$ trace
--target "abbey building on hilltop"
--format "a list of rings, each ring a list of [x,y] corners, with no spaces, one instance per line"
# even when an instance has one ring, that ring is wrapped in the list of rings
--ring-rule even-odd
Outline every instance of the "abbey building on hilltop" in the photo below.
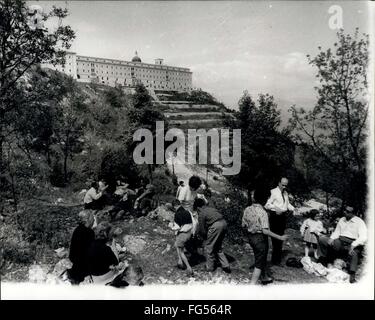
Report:
[[[169,66],[163,64],[163,59],[155,59],[155,64],[143,63],[136,52],[131,61],[127,61],[103,58],[84,56],[78,55],[73,52],[67,52],[65,65],[61,66],[57,66],[52,68],[71,76],[79,82],[103,84],[113,86],[133,87],[139,83],[143,83],[146,88],[153,90],[161,90],[170,91],[189,92],[192,88],[192,72],[187,68]]]

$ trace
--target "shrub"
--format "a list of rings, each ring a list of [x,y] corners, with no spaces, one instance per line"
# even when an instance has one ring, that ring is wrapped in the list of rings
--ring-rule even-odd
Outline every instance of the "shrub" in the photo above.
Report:
[[[227,237],[230,241],[237,243],[242,244],[244,240],[243,228],[241,227],[243,212],[246,207],[247,199],[245,195],[240,190],[233,188],[229,188],[225,195],[221,194],[213,194],[210,200],[215,207],[219,210],[224,217],[227,222],[228,226]],[[225,198],[229,198],[230,202],[226,202]]]
[[[153,185],[156,186],[156,192],[158,195],[163,194],[171,194],[175,192],[176,188],[176,186],[174,185],[171,177],[166,175],[164,171],[158,171],[153,173]]]
[[[27,209],[17,212],[17,221],[26,238],[30,242],[35,242],[38,244],[43,244],[48,245],[52,248],[57,248],[61,246],[69,247],[71,236],[73,230],[78,223],[78,219],[77,215],[80,209],[79,207],[71,207],[71,208],[59,206],[42,205],[36,202],[29,202],[27,205]]]
[[[19,243],[12,241],[1,241],[0,244],[1,249],[0,252],[0,271],[6,267],[7,263],[27,264],[31,264],[35,259],[36,251],[36,247],[34,244],[30,244],[22,242],[23,243]]]

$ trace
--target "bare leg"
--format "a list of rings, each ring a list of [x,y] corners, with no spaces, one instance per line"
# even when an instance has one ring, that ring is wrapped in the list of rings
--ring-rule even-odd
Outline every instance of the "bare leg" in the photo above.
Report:
[[[261,269],[259,269],[255,267],[253,272],[250,284],[255,285],[256,285],[258,281],[261,274]]]
[[[180,248],[176,247],[178,258],[178,263],[179,265],[183,265],[182,258],[181,257]]]
[[[309,255],[309,249],[310,249],[308,245],[305,245],[305,257],[308,257]]]
[[[314,248],[314,255],[315,259],[319,259],[318,250],[317,248]]]
[[[182,251],[179,247],[180,252],[180,256],[183,262],[186,266],[187,268],[187,272],[192,275],[193,273],[193,271],[183,250]]]

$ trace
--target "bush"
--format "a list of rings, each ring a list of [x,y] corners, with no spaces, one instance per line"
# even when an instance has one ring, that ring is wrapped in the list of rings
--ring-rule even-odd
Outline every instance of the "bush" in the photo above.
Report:
[[[36,250],[36,246],[27,243],[21,242],[23,243],[19,243],[12,241],[1,241],[0,244],[1,249],[0,252],[0,271],[6,267],[7,263],[26,264],[31,264],[35,260]]]
[[[156,188],[156,192],[158,195],[163,194],[173,194],[176,190],[176,186],[174,185],[171,177],[166,175],[164,171],[158,171],[153,173],[153,179],[152,184],[157,187]]]
[[[28,202],[27,209],[17,212],[17,221],[26,238],[30,242],[34,242],[38,244],[44,244],[49,246],[54,249],[62,246],[69,247],[72,232],[78,223],[78,217],[77,215],[80,209],[79,207],[73,207],[71,208],[59,206],[42,205],[39,203]]]
[[[242,226],[241,227],[243,213],[245,208],[248,201],[245,195],[240,190],[233,188],[229,188],[225,195],[221,194],[213,194],[210,200],[215,207],[219,210],[224,217],[227,222],[228,226],[227,237],[230,241],[241,244],[244,242],[244,234]],[[225,198],[229,198],[230,202],[226,202]]]
[[[115,185],[117,178],[124,177],[125,181],[132,186],[137,185],[139,178],[139,171],[132,158],[132,155],[122,146],[113,145],[107,147],[103,152],[102,161],[101,159],[100,177],[106,180],[109,184],[111,186]]]

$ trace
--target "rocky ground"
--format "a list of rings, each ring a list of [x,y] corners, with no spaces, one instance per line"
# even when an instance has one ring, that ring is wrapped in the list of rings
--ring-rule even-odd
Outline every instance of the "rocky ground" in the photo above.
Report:
[[[173,232],[168,226],[169,221],[172,217],[172,213],[161,207],[153,217],[126,217],[112,222],[113,228],[120,227],[123,232],[117,239],[121,246],[125,247],[126,251],[121,260],[138,263],[142,267],[145,277],[144,284],[184,284],[199,283],[212,284],[216,283],[227,284],[244,284],[249,283],[252,271],[250,267],[253,263],[253,255],[250,247],[246,242],[242,244],[230,243],[227,239],[224,244],[224,250],[231,264],[232,274],[226,274],[219,267],[215,272],[209,273],[205,271],[205,264],[204,257],[193,265],[194,273],[193,277],[187,275],[185,271],[176,268],[177,256],[174,246],[175,237]],[[326,280],[307,273],[302,269],[292,268],[284,266],[271,268],[272,273],[275,280],[274,284],[299,283],[309,283],[326,282]],[[64,258],[63,249],[59,255],[52,249],[47,246],[43,247],[37,246],[35,263],[47,272],[52,273],[57,263]],[[16,263],[8,263],[2,267],[2,281],[13,281],[18,282],[29,281],[29,272],[32,264]],[[288,229],[289,239],[285,245],[285,260],[289,257],[303,257],[303,243],[297,230]],[[16,230],[7,230],[8,234],[13,233],[13,237],[17,238]],[[5,232],[3,224],[0,229]]]

